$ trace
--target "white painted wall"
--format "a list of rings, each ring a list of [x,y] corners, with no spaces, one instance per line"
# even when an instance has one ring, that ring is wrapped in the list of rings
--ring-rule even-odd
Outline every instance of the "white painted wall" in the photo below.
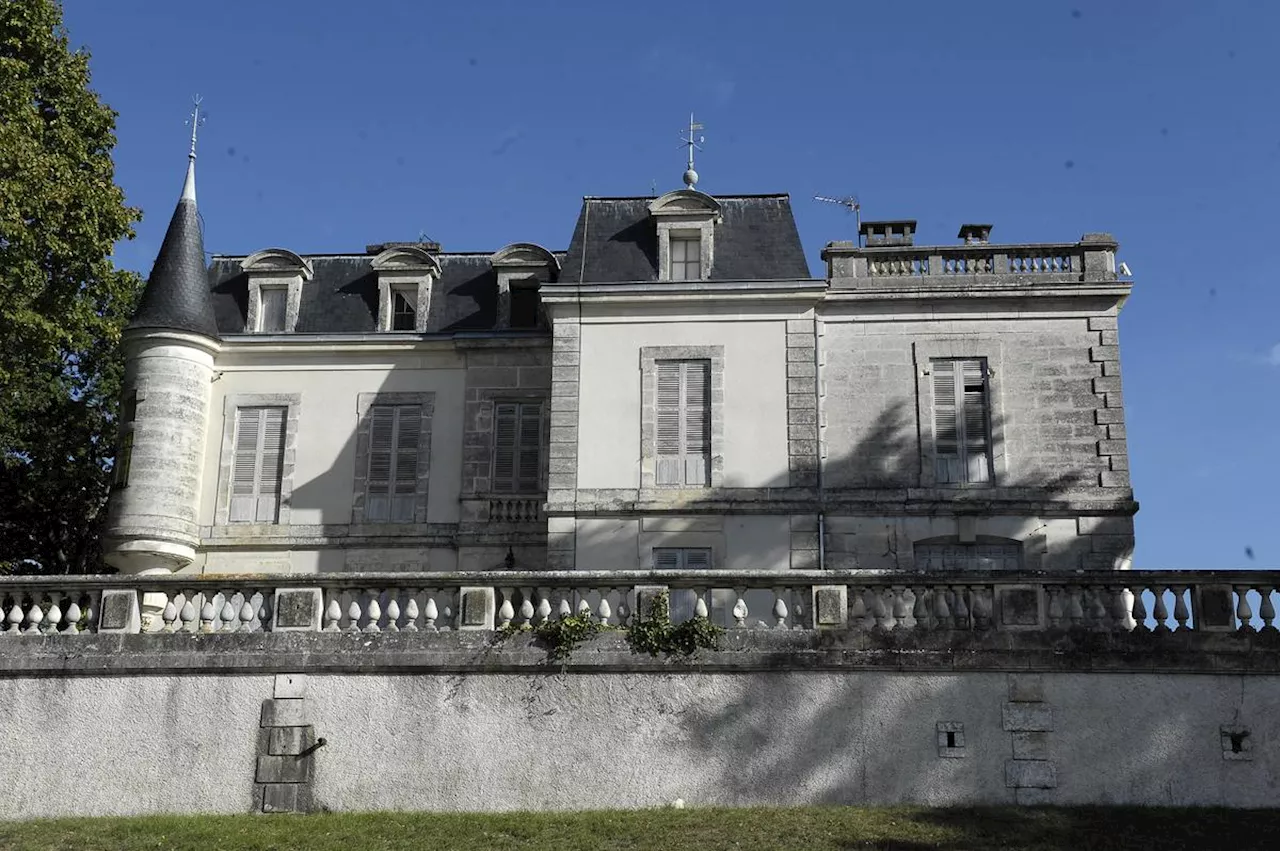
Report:
[[[328,745],[315,754],[316,803],[337,810],[529,810],[658,806],[682,797],[689,805],[898,804],[957,805],[1013,803],[1016,794],[1004,781],[1012,734],[1003,728],[1009,676],[994,671],[945,674],[827,671],[736,674],[314,675],[307,678],[306,712]],[[107,677],[0,679],[0,739],[5,742],[6,783],[0,785],[0,818],[181,812],[246,812],[250,810],[260,702],[271,696],[272,678],[264,675]],[[1052,673],[1043,676],[1044,698],[1053,722],[1046,743],[1059,783],[1041,799],[1062,804],[1212,805],[1271,807],[1280,770],[1280,676]],[[1223,760],[1219,729],[1225,723],[1251,726],[1252,761]],[[939,758],[935,729],[939,721],[964,723],[965,758]]]
[[[650,346],[725,346],[724,413],[725,430],[724,487],[775,487],[788,485],[786,413],[786,330],[785,319],[720,321],[708,316],[704,321],[673,322],[669,319],[641,322],[583,321],[581,335],[578,488],[588,489],[640,488],[641,379],[640,348]]]

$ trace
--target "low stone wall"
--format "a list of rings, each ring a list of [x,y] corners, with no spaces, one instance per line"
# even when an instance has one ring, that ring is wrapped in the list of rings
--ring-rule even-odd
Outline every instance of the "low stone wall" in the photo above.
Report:
[[[299,810],[512,810],[661,806],[681,797],[688,805],[1104,803],[1272,807],[1280,760],[1280,634],[1262,633],[1100,633],[1070,630],[1030,633],[744,631],[728,635],[725,648],[687,661],[634,656],[618,634],[607,634],[577,648],[566,664],[548,662],[546,651],[521,635],[498,642],[491,633],[96,634],[16,637],[0,651],[0,735],[6,782],[0,786],[0,817]]]

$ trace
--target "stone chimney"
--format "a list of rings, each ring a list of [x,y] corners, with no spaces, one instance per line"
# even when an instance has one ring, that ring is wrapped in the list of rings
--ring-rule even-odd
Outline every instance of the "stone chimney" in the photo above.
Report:
[[[963,243],[968,245],[979,244],[986,244],[990,242],[990,234],[993,226],[989,224],[963,224],[960,228],[957,236]]]
[[[858,233],[863,237],[865,246],[869,247],[882,246],[913,246],[916,220],[895,220],[893,221],[863,221]]]

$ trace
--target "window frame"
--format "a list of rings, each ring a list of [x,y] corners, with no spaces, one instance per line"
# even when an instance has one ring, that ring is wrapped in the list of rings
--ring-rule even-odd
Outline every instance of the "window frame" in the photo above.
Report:
[[[219,462],[218,485],[218,498],[215,508],[215,526],[234,526],[238,529],[249,527],[277,527],[290,525],[292,488],[296,457],[296,441],[302,398],[301,394],[255,394],[244,393],[225,395],[223,402],[223,434]],[[286,407],[284,423],[284,447],[282,457],[277,513],[275,523],[230,520],[237,413],[239,409],[253,407]]]
[[[972,541],[963,541],[957,536],[945,536],[922,539],[912,542],[913,569],[920,571],[928,570],[932,573],[988,572],[1017,574],[1027,569],[1029,558],[1026,542],[1015,539],[986,535],[979,535]],[[1012,567],[987,567],[967,566],[952,568],[927,568],[921,563],[920,552],[921,547],[954,547],[972,551],[971,559],[976,558],[980,547],[1001,547],[1016,553],[1017,564]]]
[[[651,570],[711,570],[715,564],[714,553],[714,548],[710,546],[656,546],[651,549],[649,562]],[[659,566],[659,553],[664,554],[676,554],[679,564],[673,567]],[[688,566],[688,558],[690,553],[705,553],[705,564],[692,567]]]
[[[913,342],[913,357],[917,373],[917,420],[921,433],[920,474],[921,486],[945,489],[981,489],[1003,486],[1008,480],[1011,460],[1007,448],[1003,402],[1004,350],[1002,341],[994,337],[974,335],[970,337],[954,338],[939,337],[921,339]],[[986,482],[964,483],[939,482],[936,472],[937,454],[934,391],[931,363],[936,360],[973,360],[986,359],[987,422],[990,445],[990,480]]]
[[[667,279],[674,282],[696,281],[703,280],[702,255],[702,243],[701,232],[672,230],[669,235],[668,261],[669,265]],[[688,251],[692,247],[697,256],[692,260],[688,259]],[[696,275],[689,275],[691,265]],[[680,275],[677,275],[677,266],[680,270]]]
[[[431,436],[435,392],[377,392],[358,394],[356,411],[357,419],[356,455],[353,479],[352,523],[402,526],[409,523],[420,524],[427,522],[430,469]],[[410,498],[413,505],[411,519],[395,520],[389,506],[387,519],[370,519],[367,514],[369,478],[372,444],[373,408],[382,406],[403,407],[418,406],[420,419],[417,448],[415,486],[412,493],[402,495]]]
[[[935,478],[939,484],[970,486],[989,485],[993,479],[992,446],[989,385],[990,367],[986,358],[946,358],[930,360],[929,370],[934,394],[932,407],[935,449]],[[937,384],[944,379],[950,386],[955,423],[954,452],[946,453],[955,459],[960,479],[940,475],[943,454],[939,449],[938,427],[940,410]],[[981,409],[975,415],[970,406],[968,381],[965,376],[974,372],[980,382],[979,397],[973,404]],[[970,431],[972,424],[980,430],[980,439],[975,442]],[[973,451],[979,443],[983,449],[981,461]],[[975,470],[980,471],[980,477],[974,477]]]
[[[498,398],[491,399],[492,413],[492,423],[490,447],[489,493],[507,496],[518,496],[541,495],[545,490],[545,475],[546,461],[544,448],[546,444],[547,406],[544,398]],[[517,408],[514,416],[515,442],[513,448],[512,475],[504,480],[513,484],[513,489],[507,490],[499,487],[498,465],[500,448],[499,443],[501,408],[508,405]],[[525,407],[537,407],[537,416],[532,418],[537,421],[537,439],[534,447],[536,467],[533,489],[519,488],[522,478],[519,473],[520,463],[527,448],[521,438],[521,430],[526,418]]]
[[[725,434],[724,407],[724,346],[664,346],[642,347],[640,351],[641,371],[641,485],[642,489],[682,489],[691,490],[721,487],[723,483]],[[658,484],[657,424],[658,408],[657,389],[658,361],[709,361],[709,438],[708,473],[706,485]]]

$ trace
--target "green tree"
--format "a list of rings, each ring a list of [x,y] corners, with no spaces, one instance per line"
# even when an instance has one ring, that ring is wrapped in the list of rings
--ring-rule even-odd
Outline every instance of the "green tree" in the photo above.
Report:
[[[59,4],[50,0],[3,0],[0,4],[0,569],[68,573],[101,571],[98,537],[115,448],[115,415],[122,373],[120,337],[142,286],[137,276],[112,265],[112,246],[121,239],[132,238],[139,212],[127,206],[114,178],[115,113],[90,88],[89,53],[71,49]]]

